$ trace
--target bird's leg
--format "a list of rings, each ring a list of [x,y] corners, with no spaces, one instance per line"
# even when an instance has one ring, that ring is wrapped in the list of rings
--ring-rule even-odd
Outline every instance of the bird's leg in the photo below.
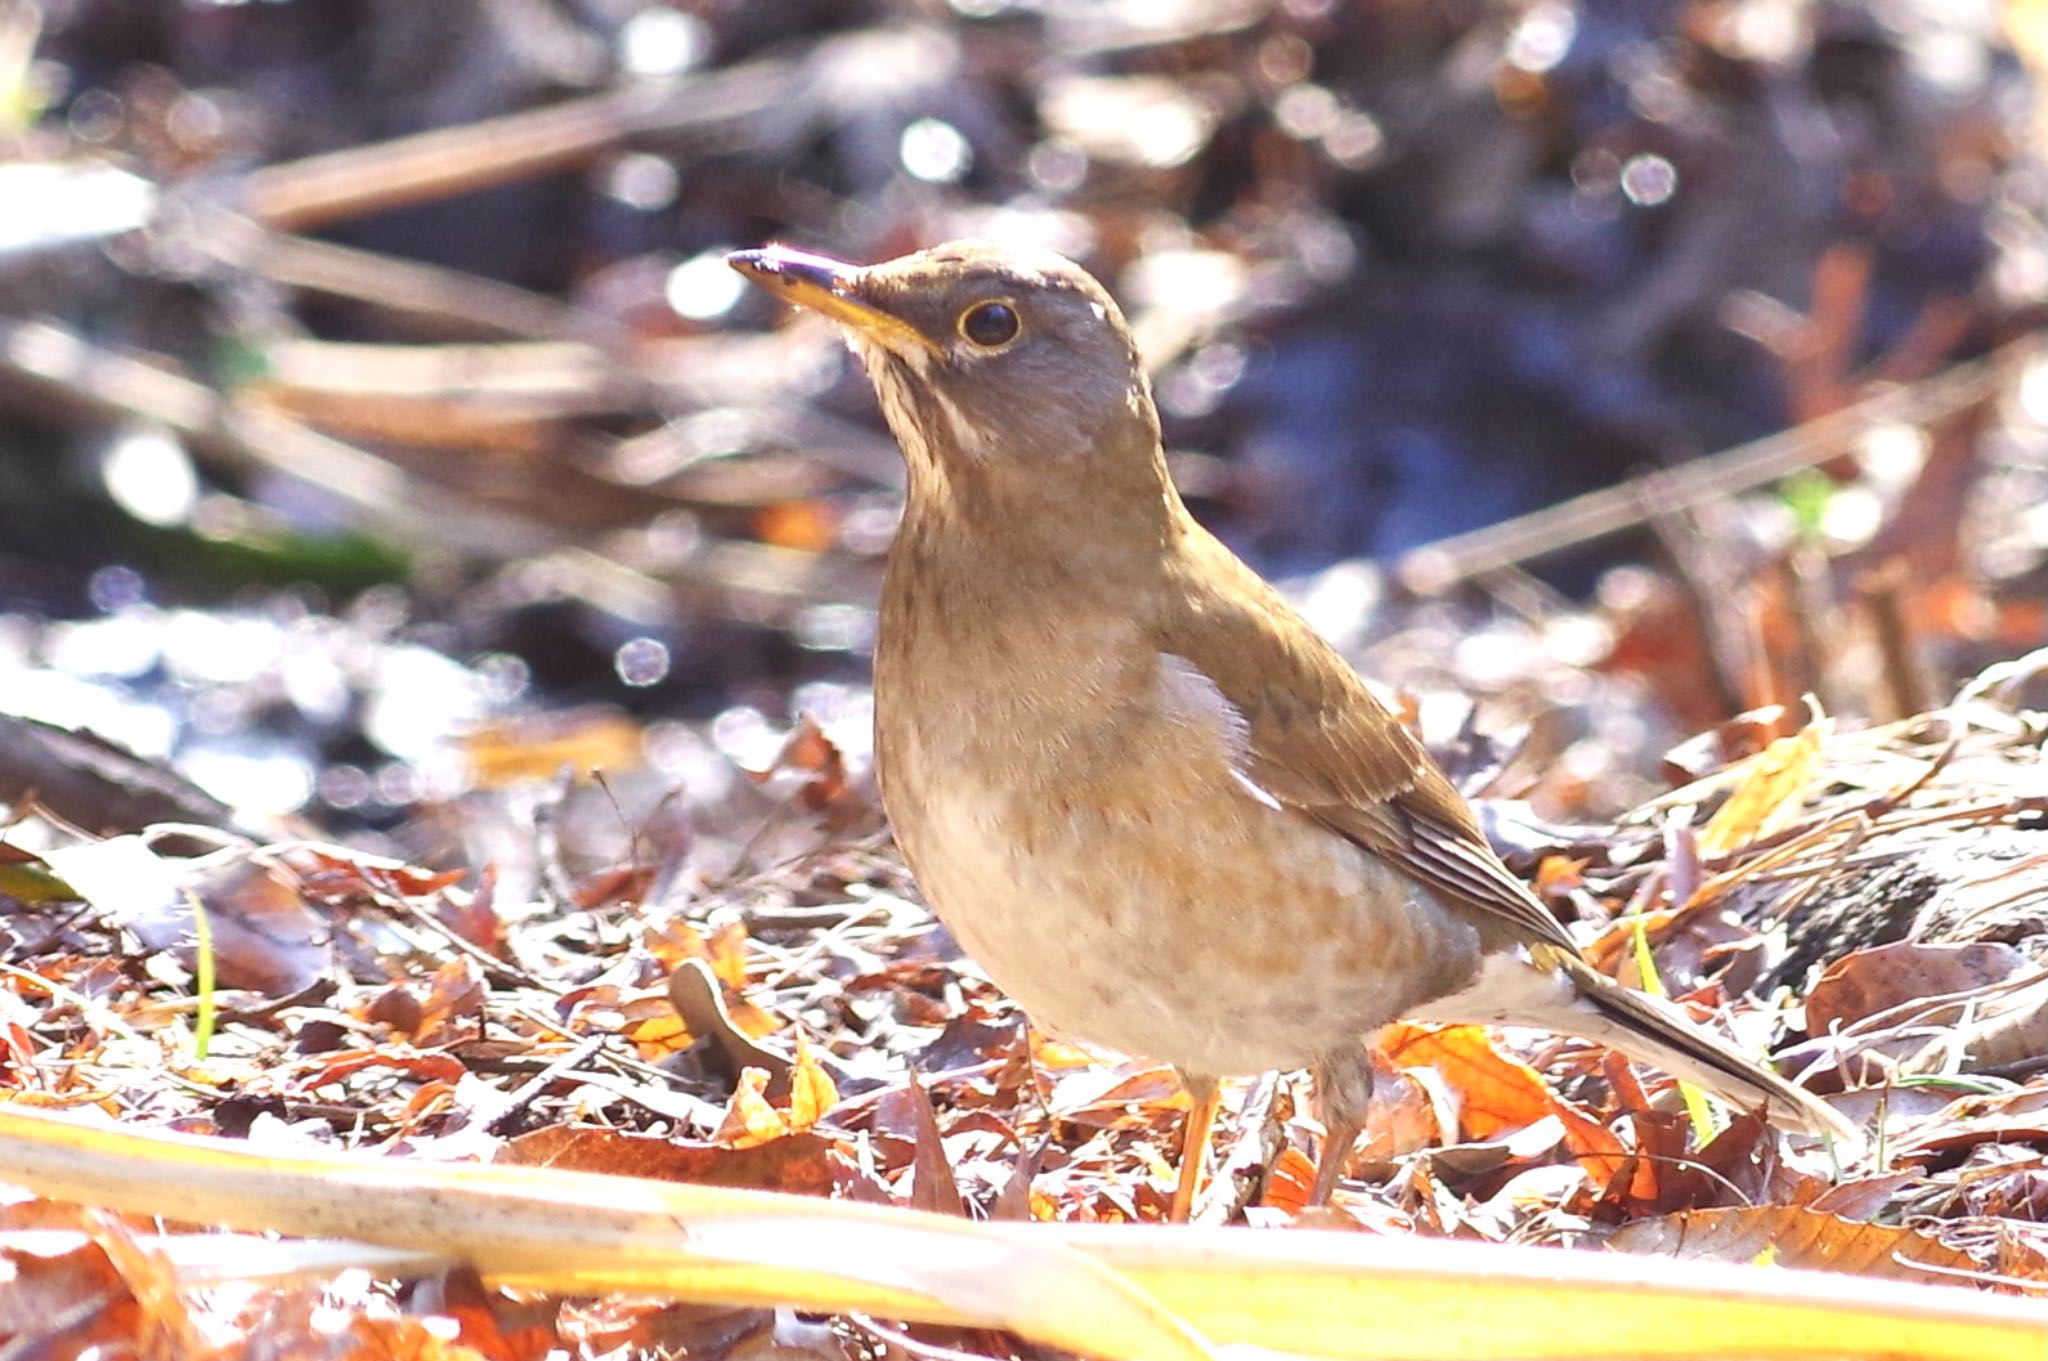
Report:
[[[1186,1223],[1190,1218],[1196,1193],[1200,1186],[1209,1137],[1220,1100],[1220,1090],[1217,1078],[1177,1070],[1177,1074],[1192,1103],[1186,1121],[1178,1176],[1170,1213],[1171,1223]]]
[[[1371,1050],[1361,1042],[1324,1054],[1315,1066],[1316,1092],[1326,1136],[1309,1205],[1327,1204],[1358,1135],[1364,1130],[1374,1083]]]

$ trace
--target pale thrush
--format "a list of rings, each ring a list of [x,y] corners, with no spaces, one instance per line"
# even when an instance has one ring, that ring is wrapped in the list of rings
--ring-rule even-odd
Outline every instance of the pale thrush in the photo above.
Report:
[[[882,792],[901,849],[932,906],[991,977],[1052,1033],[1174,1065],[1194,1098],[1173,1213],[1187,1215],[1221,1076],[1314,1066],[1328,1133],[1314,1194],[1326,1198],[1362,1121],[1371,1086],[1370,1037],[1396,1018],[1529,1026],[1591,1038],[1800,1128],[1856,1139],[1841,1115],[1662,1003],[1592,969],[1556,918],[1490,849],[1471,808],[1412,735],[1280,596],[1189,515],[1168,476],[1148,381],[1117,303],[1080,267],[1052,253],[962,241],[865,268],[772,247],[730,257],[746,277],[841,324],[864,363],[909,466],[907,507],[887,563],[875,659],[876,753]]]

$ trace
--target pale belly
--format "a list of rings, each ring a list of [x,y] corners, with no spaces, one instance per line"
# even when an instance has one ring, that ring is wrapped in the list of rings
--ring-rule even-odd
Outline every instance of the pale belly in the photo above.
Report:
[[[1099,783],[1100,755],[1068,748],[1080,776],[994,788],[911,753],[885,776],[899,801],[916,800],[919,810],[904,847],[927,897],[970,955],[1045,1029],[1087,1044],[1171,1063],[1191,1073],[1224,1076],[1298,1067],[1370,1033],[1477,972],[1477,934],[1375,858],[1295,811],[1267,806],[1217,762],[1205,762],[1169,745],[1141,757],[1111,785]]]

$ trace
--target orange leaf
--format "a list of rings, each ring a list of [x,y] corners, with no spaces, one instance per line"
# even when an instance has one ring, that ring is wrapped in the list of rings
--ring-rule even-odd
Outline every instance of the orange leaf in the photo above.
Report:
[[[1535,879],[1535,887],[1540,896],[1564,893],[1582,886],[1584,882],[1584,871],[1588,863],[1588,859],[1546,854],[1539,862]]]
[[[400,1112],[402,1126],[408,1130],[416,1129],[425,1121],[446,1111],[454,1101],[457,1089],[456,1083],[445,1079],[432,1079],[419,1086],[402,1105]]]
[[[623,1032],[645,1059],[658,1060],[687,1049],[696,1038],[666,998],[647,998],[628,1003],[623,1009]]]
[[[1613,1132],[1566,1102],[1555,1102],[1554,1111],[1565,1129],[1566,1145],[1578,1163],[1598,1186],[1606,1188],[1630,1159],[1630,1155]],[[1630,1192],[1647,1197],[1654,1188],[1651,1168],[1638,1161],[1635,1175],[1631,1180]]]
[[[1316,1175],[1316,1168],[1307,1156],[1291,1145],[1282,1149],[1267,1178],[1262,1203],[1266,1207],[1283,1210],[1292,1215],[1299,1215],[1306,1206]]]
[[[713,1186],[741,1187],[829,1197],[835,1185],[830,1157],[834,1141],[820,1135],[797,1135],[746,1148],[734,1148],[592,1126],[550,1125],[516,1137],[497,1147],[491,1161],[500,1165],[543,1166]]]
[[[414,1041],[423,1048],[457,1041],[481,1024],[486,986],[480,969],[468,956],[457,956],[437,968],[429,978],[426,995],[420,999],[420,1015],[414,1034]]]
[[[740,1149],[767,1143],[791,1132],[789,1123],[783,1114],[770,1104],[764,1093],[770,1076],[764,1069],[749,1067],[742,1071],[721,1126],[714,1136],[714,1142],[729,1148]]]
[[[444,1053],[421,1053],[402,1046],[387,1046],[371,1049],[359,1049],[316,1060],[297,1077],[295,1090],[310,1093],[329,1085],[340,1083],[364,1071],[387,1069],[423,1082],[439,1080],[458,1081],[467,1071],[460,1060]]]
[[[735,917],[721,921],[713,930],[706,943],[708,958],[714,973],[733,992],[743,991],[747,982],[746,947],[748,934],[744,923]]]
[[[838,1101],[838,1092],[830,1076],[818,1063],[803,1033],[800,1029],[796,1038],[796,1054],[790,1073],[790,1095],[788,1125],[794,1133],[810,1130]]]
[[[1466,1025],[1436,1028],[1400,1023],[1383,1030],[1380,1045],[1389,1062],[1399,1068],[1432,1067],[1462,1096],[1461,1124],[1468,1137],[1482,1140],[1525,1127],[1551,1114],[1555,1104],[1541,1076],[1530,1066],[1497,1050],[1483,1027]]]
[[[592,875],[575,888],[573,900],[577,906],[589,910],[613,903],[639,902],[644,899],[656,876],[656,867],[630,864],[600,871]]]
[[[702,959],[708,964],[712,959],[710,948],[702,932],[688,920],[679,916],[670,918],[646,934],[644,945],[665,970],[672,970],[686,959]]]
[[[1770,1206],[1697,1210],[1633,1222],[1615,1231],[1608,1245],[1630,1252],[1842,1272],[1864,1276],[1926,1282],[1932,1270],[1982,1275],[1986,1270],[1967,1254],[1921,1231],[1898,1226],[1855,1222],[1804,1207]]]

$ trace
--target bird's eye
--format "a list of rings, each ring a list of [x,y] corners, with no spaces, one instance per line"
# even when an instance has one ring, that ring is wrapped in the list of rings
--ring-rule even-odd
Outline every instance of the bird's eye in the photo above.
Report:
[[[1005,302],[990,301],[976,304],[963,311],[958,320],[958,329],[965,338],[979,347],[992,349],[1004,346],[1016,338],[1021,329],[1021,320],[1014,307]]]

